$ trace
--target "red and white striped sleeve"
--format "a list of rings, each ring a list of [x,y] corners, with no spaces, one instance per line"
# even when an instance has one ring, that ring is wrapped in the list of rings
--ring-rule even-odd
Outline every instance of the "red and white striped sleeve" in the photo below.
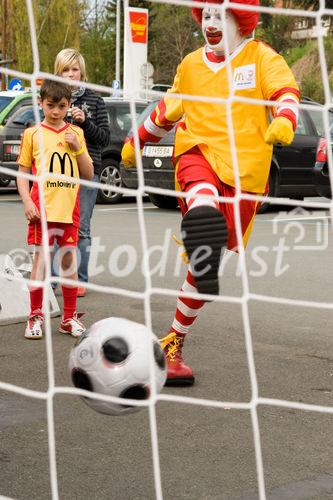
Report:
[[[277,106],[273,107],[272,111],[273,117],[284,117],[290,120],[293,126],[294,131],[296,129],[298,120],[299,112],[298,108],[299,102],[299,90],[292,88],[282,88],[274,94],[270,99],[277,102]]]
[[[297,126],[298,114],[298,107],[300,96],[300,92],[294,76],[291,70],[282,56],[269,46],[262,42],[258,42],[258,46],[261,55],[260,66],[260,82],[264,97],[267,100],[276,102],[276,105],[270,108],[274,117],[284,117],[290,120],[295,131]]]

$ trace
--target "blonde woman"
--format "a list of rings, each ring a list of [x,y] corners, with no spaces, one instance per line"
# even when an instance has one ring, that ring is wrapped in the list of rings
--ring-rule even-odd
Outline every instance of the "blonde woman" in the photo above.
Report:
[[[98,182],[102,164],[102,149],[107,146],[110,140],[110,133],[106,108],[103,99],[91,90],[79,85],[72,88],[72,101],[70,111],[69,121],[78,126],[83,130],[89,154],[93,161],[94,169],[94,175],[93,180]],[[81,186],[80,195],[80,202],[81,212],[78,249],[79,251],[79,263],[78,276],[80,284],[78,291],[78,296],[82,298],[86,293],[85,283],[88,282],[88,268],[91,244],[91,219],[97,196],[97,189],[85,186]],[[57,55],[55,60],[54,73],[70,80],[87,81],[86,67],[84,59],[80,52],[72,48],[67,48],[60,51]]]

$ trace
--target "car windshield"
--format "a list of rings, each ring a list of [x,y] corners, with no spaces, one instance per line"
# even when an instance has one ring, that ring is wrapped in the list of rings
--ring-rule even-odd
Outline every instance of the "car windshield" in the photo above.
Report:
[[[333,120],[330,120],[330,133],[333,140]],[[331,113],[328,115],[331,116]],[[333,116],[333,113],[332,114]]]
[[[318,109],[308,109],[308,111],[316,129],[318,136],[323,136],[325,135],[325,131],[323,115],[323,110],[319,108]],[[330,132],[332,136],[333,130],[333,113],[331,110],[328,115],[329,117],[329,122]]]
[[[142,111],[137,120],[138,124],[140,126],[151,113],[155,108],[159,101],[151,101],[153,102],[149,103],[147,107]]]
[[[24,107],[23,107],[14,114],[7,123],[9,125],[13,124],[14,125],[25,125],[27,124],[32,125],[36,123],[34,112],[34,108],[31,106],[28,107],[26,106]],[[44,118],[43,117],[43,114],[41,109],[39,110],[40,114],[40,119]]]
[[[13,99],[13,97],[4,96],[0,96],[0,112],[2,112],[8,105]]]
[[[156,107],[159,102],[160,101],[153,101],[148,104],[148,105],[142,112],[139,116],[138,121],[138,125],[141,125],[150,114]]]
[[[125,106],[117,106],[116,111],[116,120],[118,125],[121,129],[122,130],[127,133],[130,129],[132,124],[131,113],[129,107],[127,103]],[[140,113],[142,109],[142,105],[140,105],[136,104],[135,106],[137,118],[137,120],[140,115]]]
[[[149,103],[139,115],[137,118],[137,125],[140,126],[150,114],[154,109],[159,101],[153,101]],[[129,135],[132,135],[132,127],[129,131]]]

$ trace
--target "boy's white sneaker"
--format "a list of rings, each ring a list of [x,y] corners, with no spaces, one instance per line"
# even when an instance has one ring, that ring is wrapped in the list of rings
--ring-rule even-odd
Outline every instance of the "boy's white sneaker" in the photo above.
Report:
[[[41,339],[43,336],[42,328],[43,322],[43,317],[38,315],[36,315],[29,318],[25,331],[25,335],[24,335],[26,339]]]
[[[61,333],[66,333],[76,338],[81,336],[85,331],[86,329],[82,322],[81,323],[80,318],[83,314],[82,313],[76,314],[78,313],[74,313],[73,317],[66,320],[62,319],[59,329],[60,334]]]

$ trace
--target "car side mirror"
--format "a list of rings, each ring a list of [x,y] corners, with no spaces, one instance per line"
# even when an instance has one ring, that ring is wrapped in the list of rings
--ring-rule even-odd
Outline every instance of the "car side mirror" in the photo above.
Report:
[[[26,128],[30,127],[34,125],[34,122],[30,120],[26,121],[24,124],[25,128]]]

